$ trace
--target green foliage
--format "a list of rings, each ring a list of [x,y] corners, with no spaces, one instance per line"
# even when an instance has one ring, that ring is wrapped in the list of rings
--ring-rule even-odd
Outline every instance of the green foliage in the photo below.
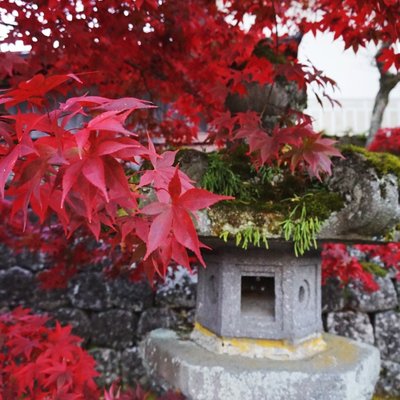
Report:
[[[235,235],[235,240],[236,246],[239,246],[244,249],[247,249],[250,244],[256,247],[261,247],[262,245],[266,248],[269,248],[267,236],[262,230],[256,227],[251,226],[239,231]],[[224,231],[219,235],[226,243],[230,235],[230,231]]]
[[[303,196],[302,197],[304,202],[306,202],[308,215],[312,215],[319,218],[322,221],[328,218],[334,211],[338,211],[343,208],[344,203],[343,199],[341,195],[335,192],[330,192],[325,188],[319,188],[316,190],[310,191]]]
[[[346,145],[341,148],[342,152],[345,157],[353,153],[358,153],[364,156],[366,159],[377,172],[379,176],[382,176],[391,173],[395,175],[400,182],[400,158],[397,156],[389,153],[385,153],[371,152],[364,148],[352,145]]]
[[[302,255],[313,247],[317,248],[316,238],[321,228],[322,224],[316,216],[308,216],[307,208],[305,199],[307,195],[302,198],[295,198],[291,200],[300,202],[293,209],[282,223],[282,226],[285,239],[286,241],[293,240],[294,244],[294,250],[296,256]]]
[[[228,152],[217,152],[208,154],[208,165],[201,183],[202,187],[215,193],[226,195],[235,196],[235,201],[221,204],[214,209],[219,210],[218,215],[220,237],[226,241],[229,236],[233,237],[238,245],[245,249],[251,244],[258,247],[263,244],[268,248],[268,234],[279,234],[283,231],[285,239],[294,241],[295,254],[300,255],[316,246],[316,237],[322,226],[322,221],[326,220],[334,211],[338,211],[344,206],[344,200],[340,194],[329,191],[323,183],[312,181],[302,174],[294,174],[287,170],[281,168],[265,166],[258,169],[251,167],[245,149],[241,148]],[[269,215],[267,219],[254,217],[249,223],[245,223],[244,218],[257,213],[261,215]],[[273,233],[270,227],[274,225],[276,229]],[[228,231],[226,224],[232,227]],[[275,226],[271,219],[276,221]]]
[[[231,196],[242,197],[246,194],[241,181],[240,176],[232,171],[228,163],[221,157],[219,153],[209,153],[209,163],[206,171],[202,178],[201,185],[204,189],[211,191],[211,192]]]
[[[365,271],[375,275],[379,277],[386,277],[386,276],[388,272],[386,269],[375,263],[367,261],[361,261],[360,263]]]
[[[218,152],[209,153],[208,158],[208,166],[201,180],[201,187],[212,192],[223,195],[234,196],[238,202],[246,204],[259,201],[264,194],[267,184],[271,182],[279,173],[280,169],[266,166],[262,167],[257,171],[250,163],[248,157],[243,154],[243,150],[240,149],[230,154]]]

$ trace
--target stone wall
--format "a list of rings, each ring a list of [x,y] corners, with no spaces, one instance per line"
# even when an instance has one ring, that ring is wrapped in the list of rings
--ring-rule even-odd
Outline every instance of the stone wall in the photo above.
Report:
[[[376,279],[380,286],[380,290],[372,293],[367,293],[354,285],[342,289],[336,280],[331,279],[323,289],[322,294],[323,323],[326,331],[377,346],[380,350],[382,363],[381,376],[376,388],[376,392],[381,395],[385,395],[400,399],[400,314],[399,307],[400,283],[389,277]]]
[[[39,313],[46,313],[56,318],[63,324],[70,323],[73,327],[73,332],[84,339],[84,345],[96,360],[101,377],[99,383],[108,385],[119,377],[127,384],[140,383],[143,387],[157,386],[146,374],[140,361],[137,344],[147,332],[159,327],[189,330],[193,323],[195,300],[195,279],[179,271],[168,279],[166,283],[153,290],[147,282],[134,283],[123,278],[113,280],[105,278],[101,271],[103,265],[86,265],[69,283],[68,288],[49,291],[40,290],[35,274],[47,268],[46,262],[38,255],[29,254],[20,254],[16,256],[0,245],[0,313],[18,306],[28,307]]]
[[[160,327],[184,330],[192,329],[194,313],[196,277],[179,270],[170,276],[166,282],[153,290],[146,282],[133,283],[123,278],[112,280],[105,279],[100,271],[102,266],[85,266],[70,282],[67,289],[45,292],[39,289],[35,275],[47,267],[46,262],[38,255],[26,254],[14,255],[7,249],[0,247],[0,310],[7,310],[19,305],[29,307],[38,312],[45,312],[55,317],[62,323],[69,323],[73,325],[75,333],[84,339],[84,345],[97,360],[99,371],[103,374],[99,383],[108,384],[120,376],[126,384],[140,383],[145,386],[156,385],[146,375],[139,358],[137,344],[150,330]],[[323,318],[325,329],[330,332],[375,345],[381,350],[382,372],[377,388],[379,393],[389,395],[400,399],[400,313],[399,308],[400,284],[389,278],[377,278],[381,287],[380,291],[370,294],[364,292],[355,286],[344,289],[333,279],[323,289]]]

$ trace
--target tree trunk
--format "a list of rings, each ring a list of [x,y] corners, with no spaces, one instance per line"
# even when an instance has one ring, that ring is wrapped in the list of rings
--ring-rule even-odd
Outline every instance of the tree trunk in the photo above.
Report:
[[[382,124],[384,113],[389,101],[389,93],[393,90],[400,80],[400,75],[399,73],[395,75],[383,70],[382,64],[378,62],[378,58],[380,53],[383,48],[383,46],[376,56],[377,64],[380,74],[380,83],[379,90],[376,96],[371,118],[370,126],[367,139],[366,145],[369,145],[373,140],[377,131],[379,130]]]

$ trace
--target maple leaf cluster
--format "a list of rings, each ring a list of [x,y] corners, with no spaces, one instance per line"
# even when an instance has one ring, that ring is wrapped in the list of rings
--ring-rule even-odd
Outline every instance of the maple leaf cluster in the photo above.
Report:
[[[97,240],[105,238],[107,244],[121,245],[131,257],[129,265],[135,262],[142,264],[151,281],[155,273],[163,277],[171,260],[190,269],[189,250],[204,264],[199,249],[204,246],[199,241],[192,219],[196,211],[230,197],[216,195],[194,187],[190,179],[174,165],[175,152],[168,151],[159,155],[149,139],[147,148],[142,145],[133,131],[127,129],[132,111],[153,108],[150,103],[133,98],[110,99],[98,96],[84,95],[70,98],[61,104],[56,97],[70,88],[69,81],[80,81],[75,75],[58,75],[49,77],[37,76],[0,95],[0,103],[7,109],[13,108],[13,112],[0,117],[0,197],[9,202],[9,219],[17,226],[20,221],[26,229],[29,209],[38,217],[41,224],[52,221],[56,217],[68,238],[80,229],[91,232]],[[148,160],[154,169],[146,171],[137,171],[144,160]],[[143,188],[151,189],[155,194],[154,200],[144,194]],[[47,232],[35,232],[37,238]],[[135,178],[138,184],[131,183]]]
[[[361,283],[364,289],[371,291],[375,291],[379,289],[379,287],[375,281],[373,274],[370,273],[364,270],[362,265],[357,257],[350,254],[348,247],[344,244],[325,244],[322,253],[322,285],[326,284],[328,278],[333,277],[338,278],[343,285],[356,281]]]
[[[32,315],[29,310],[18,308],[11,312],[0,314],[0,400],[9,400],[26,399],[45,400],[49,399],[56,400],[99,400],[100,394],[94,379],[98,374],[95,369],[95,361],[89,354],[80,347],[81,339],[71,334],[71,326],[61,327],[57,321],[54,328],[47,327],[48,317],[41,315]]]
[[[396,279],[400,279],[400,243],[390,243],[382,245],[361,245],[347,246],[344,244],[329,243],[324,245],[322,253],[322,285],[326,284],[328,279],[333,277],[338,278],[343,285],[351,283],[358,282],[367,291],[375,291],[379,290],[379,286],[375,279],[377,273],[382,276],[389,274],[396,277]],[[371,264],[373,269],[371,271]]]
[[[33,48],[21,64],[13,57],[3,55],[5,68],[3,76],[12,84],[38,73],[52,73],[65,74],[71,71],[87,72],[85,80],[102,94],[123,97],[133,93],[140,98],[147,98],[160,108],[136,115],[138,135],[162,136],[169,143],[186,143],[197,140],[198,133],[206,128],[209,141],[221,145],[235,140],[251,142],[252,156],[256,164],[271,163],[287,164],[292,168],[305,167],[313,177],[330,171],[329,156],[337,155],[332,142],[324,141],[311,127],[311,120],[304,115],[298,118],[288,118],[294,111],[289,109],[280,110],[281,118],[272,130],[259,123],[263,113],[259,111],[251,124],[249,118],[230,111],[225,100],[231,95],[247,96],[249,85],[273,85],[277,81],[293,83],[302,91],[314,82],[323,89],[335,83],[311,65],[298,62],[297,55],[299,41],[305,32],[333,30],[349,44],[355,36],[361,46],[371,39],[390,41],[396,22],[391,16],[398,6],[393,2],[374,1],[364,2],[348,0],[343,8],[325,0],[311,2],[242,0],[229,2],[169,0],[162,1],[148,0],[121,2],[82,1],[79,6],[67,0],[52,1],[44,0],[35,3],[6,1],[0,7],[4,15],[13,14],[15,20],[4,42],[13,43],[17,38]],[[356,27],[353,19],[361,20],[370,16],[373,11],[379,14],[364,31]],[[251,24],[245,23],[249,14],[255,18]],[[282,157],[289,146],[292,156]],[[258,54],[261,42],[265,48],[264,54]],[[274,109],[267,98],[265,107]],[[339,11],[344,15],[342,20],[338,16]],[[373,28],[376,33],[374,37],[370,33]],[[342,26],[348,22],[348,29]]]
[[[94,379],[99,375],[95,368],[95,360],[80,345],[83,339],[71,334],[71,326],[62,327],[56,320],[54,327],[49,326],[50,319],[44,315],[32,314],[30,310],[19,307],[10,312],[0,314],[0,400],[17,400],[21,399],[40,400],[112,400],[155,400],[156,398],[152,393],[144,391],[139,385],[134,389],[128,388],[122,391],[115,382],[109,389],[104,389],[103,397]],[[184,400],[183,395],[170,391],[156,399],[163,400]]]
[[[400,156],[400,128],[380,128],[376,133],[373,140],[368,147],[368,150],[378,152],[389,152]]]
[[[146,114],[137,114],[137,133],[164,137],[169,143],[186,143],[196,139],[199,132],[207,125],[209,140],[221,145],[233,140],[245,140],[252,143],[253,157],[257,163],[271,162],[289,146],[294,146],[295,156],[288,161],[291,167],[305,166],[311,174],[329,173],[330,163],[323,155],[320,161],[314,154],[318,153],[320,137],[312,132],[310,122],[306,122],[308,134],[304,140],[305,126],[304,116],[294,123],[284,118],[274,129],[268,129],[256,123],[242,125],[239,116],[229,111],[226,100],[229,95],[247,96],[249,84],[272,85],[277,81],[294,82],[301,91],[315,83],[323,89],[335,83],[309,63],[300,63],[297,58],[298,46],[302,36],[308,32],[333,32],[335,39],[342,38],[347,48],[352,47],[355,51],[372,41],[386,44],[379,58],[385,69],[400,66],[400,57],[395,48],[400,33],[400,3],[396,0],[332,0],[300,1],[250,0],[216,1],[200,0],[193,2],[182,0],[132,0],[127,2],[82,0],[79,4],[65,0],[43,0],[34,2],[5,0],[0,7],[0,15],[14,15],[4,44],[21,40],[32,48],[22,61],[13,55],[2,54],[2,76],[12,84],[38,73],[65,74],[71,71],[88,72],[86,77],[88,84],[97,88],[100,94],[119,97],[129,96],[133,93],[140,98],[147,98],[160,107]],[[287,133],[279,129],[291,127],[295,145],[288,143]],[[322,145],[327,156],[334,151],[329,142]],[[265,47],[264,55],[256,53],[261,42]],[[283,118],[293,110],[280,110]],[[267,101],[265,107],[274,108]],[[325,93],[325,97],[333,103],[332,99]],[[304,156],[311,149],[313,154]]]

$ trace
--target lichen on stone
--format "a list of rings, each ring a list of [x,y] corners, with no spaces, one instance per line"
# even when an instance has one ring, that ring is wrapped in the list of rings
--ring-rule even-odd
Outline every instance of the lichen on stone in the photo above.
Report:
[[[364,148],[352,145],[346,145],[341,148],[342,153],[345,157],[355,153],[357,154],[361,154],[366,160],[377,172],[380,178],[381,177],[388,174],[392,174],[396,176],[400,183],[400,158],[397,156],[389,153],[371,152]]]

